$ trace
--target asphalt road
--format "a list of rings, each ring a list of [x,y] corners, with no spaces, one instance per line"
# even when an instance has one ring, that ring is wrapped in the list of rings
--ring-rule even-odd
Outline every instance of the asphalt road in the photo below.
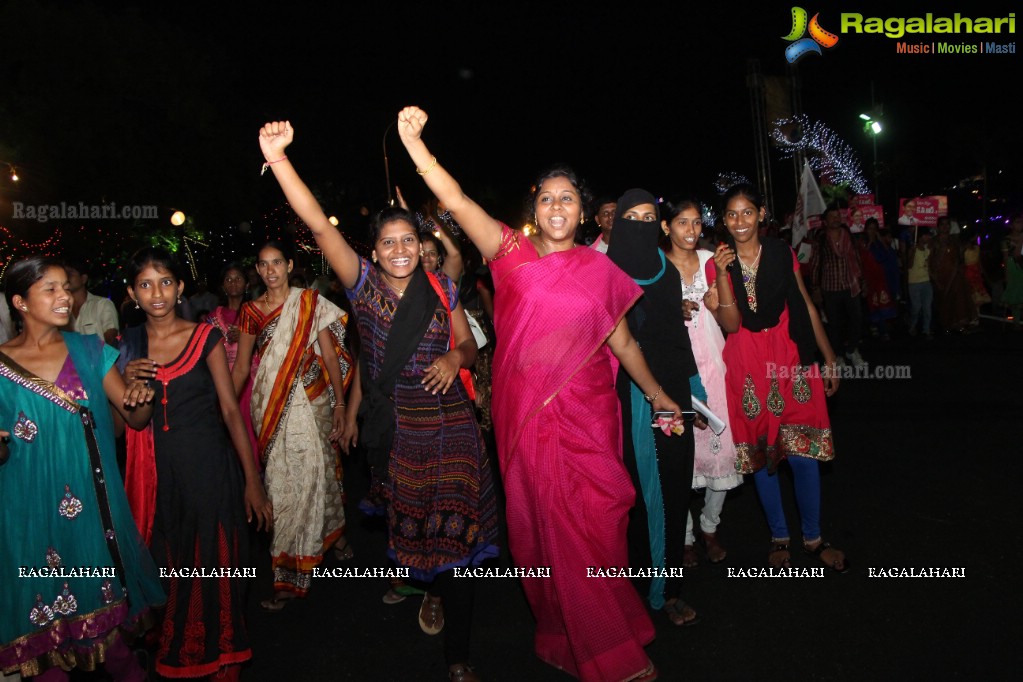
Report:
[[[729,570],[765,567],[769,535],[751,480],[728,495],[719,534],[730,555],[723,564],[687,569],[685,594],[703,618],[694,628],[676,628],[660,613],[652,613],[658,636],[647,650],[666,680],[1013,679],[1023,658],[1015,635],[1021,598],[1013,574],[1020,561],[1021,492],[1015,459],[1021,455],[1023,334],[986,320],[980,332],[964,336],[940,336],[933,342],[903,338],[885,344],[867,341],[862,354],[874,366],[910,366],[911,379],[847,379],[830,403],[837,459],[823,468],[823,536],[848,553],[852,570],[819,578],[730,578]],[[309,597],[272,614],[257,605],[271,593],[268,555],[260,552],[251,584],[248,617],[254,654],[242,677],[250,682],[288,680],[344,680],[445,681],[442,638],[422,634],[417,622],[419,598],[388,606],[380,600],[388,585],[384,579],[316,578]],[[533,620],[517,579],[485,579],[478,582],[472,656],[484,681],[567,682],[571,677],[540,662],[532,652]],[[383,521],[364,517],[355,507],[367,486],[365,466],[357,459],[347,461],[349,537],[357,556],[345,566],[386,567]],[[911,569],[961,569],[965,578],[871,578],[871,572]],[[790,477],[783,472],[783,491],[792,529],[798,528]],[[794,551],[793,567],[817,567],[813,558]],[[506,552],[494,565],[511,565]],[[692,506],[697,513],[703,498],[695,496]],[[324,566],[341,566],[332,556]]]
[[[648,649],[664,680],[781,679],[1009,678],[1022,660],[1013,631],[1021,598],[1011,579],[1020,561],[1020,486],[1014,459],[1021,454],[1023,335],[987,321],[980,332],[965,336],[940,336],[933,342],[903,338],[885,344],[867,341],[863,354],[872,365],[909,365],[911,379],[848,379],[830,403],[837,458],[823,469],[823,536],[846,551],[851,561],[850,573],[819,578],[729,578],[728,569],[765,567],[769,536],[751,480],[728,496],[719,533],[730,554],[725,563],[686,570],[686,594],[703,618],[694,628],[674,628],[663,614],[653,613],[658,637]],[[392,606],[380,602],[387,583],[381,579],[322,578],[315,581],[308,599],[276,613],[264,613],[255,602],[270,593],[269,578],[254,581],[249,619],[255,655],[245,680],[445,680],[441,638],[424,635],[417,624],[418,598]],[[473,657],[480,675],[491,681],[528,680],[562,682],[572,678],[540,662],[532,653],[533,619],[516,579],[479,580],[473,635]],[[356,460],[347,466],[349,536],[357,554],[351,565],[383,568],[386,539],[382,522],[361,516],[355,506],[366,486],[364,467]],[[882,578],[869,575],[895,568],[963,569],[964,578]],[[792,529],[799,527],[790,485],[783,486]],[[793,552],[794,567],[817,567],[812,557]],[[511,565],[505,554],[496,565]]]

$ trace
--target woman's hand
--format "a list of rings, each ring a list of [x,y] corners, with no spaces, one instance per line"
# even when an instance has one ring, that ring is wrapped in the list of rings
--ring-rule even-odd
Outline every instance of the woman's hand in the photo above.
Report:
[[[281,159],[287,146],[292,143],[295,132],[288,121],[267,122],[260,130],[259,135],[260,147],[266,161],[271,163]]]
[[[126,366],[122,374],[125,384],[129,385],[137,380],[144,381],[150,381],[156,378],[157,363],[147,358],[139,358],[130,361]]]
[[[227,342],[231,344],[235,344],[238,342],[240,335],[240,331],[238,325],[229,325],[227,328],[227,332],[226,336]]]
[[[665,393],[662,391],[651,403],[651,409],[655,412],[674,412],[674,419],[681,419],[682,408]]]
[[[718,309],[719,303],[717,287],[717,282],[715,281],[704,295],[704,306],[712,313]]]
[[[251,522],[254,517],[257,521],[257,530],[271,530],[273,526],[273,511],[272,504],[267,497],[263,486],[257,477],[247,482],[244,495],[245,501],[247,521]]]
[[[332,429],[327,438],[332,442],[337,441],[343,433],[345,428],[346,404],[339,401],[334,407],[332,415]]]
[[[461,364],[459,360],[460,353],[455,349],[438,358],[424,373],[422,383],[425,389],[435,395],[439,391],[445,394],[459,374]]]
[[[727,244],[722,242],[716,249],[713,257],[719,278],[724,276],[728,267],[736,258],[736,254],[734,250],[730,248]]]
[[[833,357],[825,361],[825,365],[822,369],[822,378],[825,389],[825,393],[827,397],[833,396],[838,390],[840,379],[837,364],[837,359]]]
[[[408,143],[420,139],[424,127],[428,119],[426,112],[415,106],[404,107],[399,113],[398,118],[398,130],[399,136],[403,143]]]
[[[155,396],[155,390],[145,381],[137,380],[127,384],[123,398],[123,403],[125,407],[134,408],[138,406],[151,403]]]
[[[352,448],[358,444],[359,431],[357,422],[354,418],[345,422],[343,430],[336,442],[344,454],[349,455]]]
[[[395,185],[395,191],[397,202],[399,207],[407,211],[411,212],[409,206],[407,202],[403,196],[399,186]]]
[[[683,319],[690,322],[698,312],[700,307],[699,303],[694,301],[684,300],[682,304]]]
[[[122,399],[125,406],[133,408],[141,404],[146,404],[152,401],[155,395],[155,391],[150,383],[156,377],[157,367],[155,362],[147,358],[139,358],[129,362],[125,368],[123,375],[125,386],[125,391]]]

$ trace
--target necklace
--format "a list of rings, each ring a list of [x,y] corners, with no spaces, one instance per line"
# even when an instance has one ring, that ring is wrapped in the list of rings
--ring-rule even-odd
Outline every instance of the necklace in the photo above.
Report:
[[[747,302],[751,311],[757,312],[756,291],[756,280],[759,260],[762,254],[762,243],[758,249],[758,253],[752,264],[747,266],[737,252],[736,255],[739,260],[743,278],[743,282],[747,295]]]
[[[402,287],[400,288],[393,284],[386,275],[383,278],[388,287],[392,289],[397,295],[399,299],[401,299],[407,287]]]
[[[272,312],[277,306],[273,305],[269,297],[269,290],[266,290],[263,297],[265,305],[266,305],[268,312]]]

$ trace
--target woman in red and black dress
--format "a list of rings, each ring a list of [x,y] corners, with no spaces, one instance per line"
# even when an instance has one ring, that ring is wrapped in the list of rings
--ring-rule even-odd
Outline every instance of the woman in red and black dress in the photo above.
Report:
[[[816,556],[826,567],[843,573],[848,567],[844,553],[822,540],[820,528],[820,494],[819,461],[829,461],[835,456],[825,397],[837,391],[838,383],[834,353],[799,273],[799,264],[791,248],[779,239],[760,238],[758,229],[766,214],[763,202],[753,186],[737,184],[724,195],[724,221],[729,233],[728,241],[719,245],[705,270],[711,288],[706,297],[707,306],[728,336],[724,349],[729,415],[737,457],[736,468],[739,473],[752,473],[773,537],[768,563],[777,569],[790,566],[790,536],[781,502],[776,466],[787,459],[793,472],[805,551]],[[818,349],[825,359],[824,379],[815,358]]]
[[[242,558],[247,556],[247,520],[257,517],[260,526],[272,524],[272,510],[262,486],[234,392],[221,333],[207,323],[195,324],[177,317],[174,306],[184,287],[172,256],[161,249],[147,248],[136,254],[128,266],[129,293],[148,317],[144,325],[127,330],[122,345],[122,372],[128,380],[151,380],[156,392],[153,419],[146,432],[127,432],[129,458],[125,478],[132,512],[158,566],[162,569],[168,600],[160,634],[156,671],[166,678],[192,678],[218,674],[221,679],[237,679],[241,663],[252,658],[244,618]],[[214,577],[196,577],[195,571],[218,575]]]

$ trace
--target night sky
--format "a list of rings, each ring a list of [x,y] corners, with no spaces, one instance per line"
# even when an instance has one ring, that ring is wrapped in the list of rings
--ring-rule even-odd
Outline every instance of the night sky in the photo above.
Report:
[[[290,118],[297,136],[288,156],[333,213],[353,217],[362,205],[375,211],[386,199],[382,146],[385,132],[403,104],[419,104],[430,114],[425,141],[471,195],[498,217],[515,223],[534,174],[554,162],[569,162],[603,195],[641,185],[661,195],[691,194],[712,201],[714,179],[723,171],[755,176],[747,69],[752,58],[766,76],[785,77],[791,4],[769,3],[741,13],[730,3],[623,4],[610,10],[564,3],[415,3],[408,10],[377,2],[360,5],[341,3],[306,11],[279,5],[267,11],[250,4],[215,16],[173,3],[24,2],[0,5],[5,40],[0,65],[0,159],[15,163],[23,180],[14,191],[0,181],[0,220],[21,235],[42,238],[51,226],[11,222],[7,202],[114,201],[182,208],[210,233],[252,219],[283,200],[270,175],[261,179],[256,130],[268,118]],[[798,62],[804,114],[833,128],[855,150],[870,181],[871,143],[856,115],[870,109],[871,95],[884,107],[884,133],[878,139],[882,199],[891,214],[897,196],[938,193],[987,167],[991,195],[1019,205],[1023,172],[1019,109],[1020,55],[900,55],[889,37],[844,34],[836,47]],[[967,16],[1004,16],[1014,7],[976,2],[944,10],[944,2],[894,10],[892,4],[828,1],[804,8],[835,33],[843,10],[884,17],[960,11]],[[392,178],[416,204],[427,197],[393,130],[386,139]],[[778,213],[789,211],[794,199],[794,166],[771,150]],[[996,36],[947,36],[948,42],[1016,41],[1015,34]],[[975,197],[952,201],[952,214],[976,212]]]

